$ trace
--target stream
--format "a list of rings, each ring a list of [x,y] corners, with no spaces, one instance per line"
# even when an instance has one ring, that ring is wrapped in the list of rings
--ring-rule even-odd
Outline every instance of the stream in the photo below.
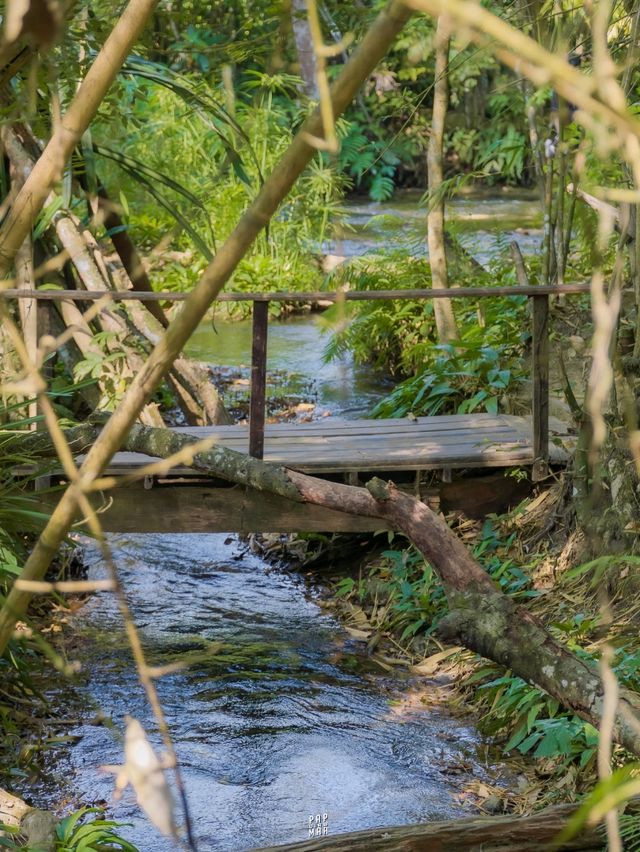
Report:
[[[157,684],[184,774],[196,834],[202,850],[238,850],[308,839],[308,818],[326,814],[331,835],[361,828],[448,818],[469,813],[454,797],[472,777],[487,776],[477,749],[478,738],[474,729],[416,701],[403,703],[400,688],[412,686],[386,674],[366,656],[363,642],[352,639],[336,620],[310,599],[300,578],[271,568],[235,537],[220,535],[110,536],[121,574],[151,662],[161,666],[181,658],[194,661],[190,670],[161,678]],[[87,704],[114,720],[116,730],[89,721],[72,732],[81,738],[70,755],[70,784],[84,802],[112,801],[113,777],[98,771],[101,764],[121,764],[123,715],[129,712],[149,730],[156,728],[135,676],[116,603],[111,595],[100,595],[82,610],[75,629],[91,674],[86,688]],[[115,817],[134,824],[125,835],[146,852],[172,849],[141,816],[130,788],[113,810]],[[91,547],[87,552],[92,579],[106,576],[100,555]]]
[[[150,661],[157,666],[185,659],[190,667],[157,680],[158,688],[183,770],[195,833],[202,850],[241,850],[309,839],[309,823],[326,825],[329,835],[384,825],[406,824],[465,815],[464,791],[472,779],[494,778],[501,768],[484,764],[481,741],[475,729],[437,708],[435,684],[381,670],[365,653],[365,647],[312,599],[305,583],[296,575],[272,568],[234,535],[111,535],[109,539]],[[152,732],[156,728],[134,672],[118,609],[112,595],[96,595],[72,619],[86,675],[81,690],[87,713],[71,734],[79,739],[64,760],[71,797],[86,804],[106,802],[115,818],[133,824],[123,833],[144,852],[164,852],[175,847],[157,834],[140,812],[131,789],[113,804],[113,778],[98,767],[122,762],[123,716],[129,713]],[[345,359],[327,365],[322,358],[325,340],[315,316],[307,315],[270,325],[269,368],[283,377],[283,393],[314,407],[312,416],[361,417],[388,387],[387,380]],[[540,239],[530,199],[496,198],[455,202],[458,234],[479,261],[486,262],[514,235],[529,252]],[[352,228],[333,248],[343,254],[360,254],[385,245],[416,240],[425,214],[409,193],[386,205],[352,204],[348,213]],[[186,355],[237,371],[238,394],[246,385],[250,355],[250,324],[218,321],[203,323],[191,340]],[[95,545],[84,545],[91,578],[105,577],[105,569]],[[384,211],[384,229],[376,217]]]

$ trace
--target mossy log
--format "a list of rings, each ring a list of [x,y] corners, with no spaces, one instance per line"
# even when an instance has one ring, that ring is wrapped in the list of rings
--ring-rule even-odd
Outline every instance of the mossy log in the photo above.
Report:
[[[308,840],[304,842],[260,849],[253,852],[466,852],[473,849],[488,852],[536,852],[553,847],[553,841],[565,827],[576,809],[576,805],[561,805],[548,808],[528,817],[509,816],[479,817],[406,826],[379,828]],[[603,850],[605,844],[602,836],[594,828],[587,828],[559,848],[558,852]]]

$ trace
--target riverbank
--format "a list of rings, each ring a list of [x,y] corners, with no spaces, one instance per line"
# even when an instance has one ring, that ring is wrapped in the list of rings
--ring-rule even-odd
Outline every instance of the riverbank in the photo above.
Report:
[[[335,613],[376,665],[424,678],[413,699],[428,708],[439,694],[450,710],[471,714],[495,751],[496,756],[512,774],[512,781],[505,786],[476,784],[477,805],[487,813],[530,813],[551,804],[579,801],[597,782],[598,731],[535,687],[462,648],[445,646],[438,639],[438,623],[447,612],[446,602],[430,568],[415,550],[386,537],[363,539],[340,559],[341,540],[289,542],[283,552],[298,554],[300,569],[313,589],[318,589],[328,610]],[[592,560],[588,541],[577,525],[570,498],[571,478],[563,474],[555,484],[544,486],[505,516],[492,515],[480,521],[450,515],[448,523],[508,596],[525,603],[534,616],[585,658],[595,663],[606,646],[613,647],[612,669],[622,684],[636,689],[640,649],[633,627],[637,620],[635,598],[630,596],[633,557],[608,557]],[[629,765],[633,757],[616,747],[614,760],[617,766]],[[602,609],[603,594],[612,602],[610,612]],[[275,558],[279,547],[273,542],[271,553]]]

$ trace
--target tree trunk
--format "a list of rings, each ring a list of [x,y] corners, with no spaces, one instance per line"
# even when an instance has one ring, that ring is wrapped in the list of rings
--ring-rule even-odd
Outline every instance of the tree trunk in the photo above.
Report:
[[[450,40],[449,26],[441,15],[438,20],[435,38],[435,80],[432,119],[427,158],[429,201],[429,211],[427,217],[428,245],[432,282],[432,287],[445,290],[448,286],[448,274],[445,239],[444,220],[444,199],[438,197],[443,181],[443,145],[449,94],[448,89],[448,71]],[[459,335],[450,299],[439,299],[434,302],[434,311],[439,343],[447,343],[458,339]]]
[[[308,140],[322,135],[323,126],[320,112],[317,108],[304,123],[258,194],[209,266],[141,370],[134,379],[122,401],[91,448],[80,469],[82,482],[90,482],[99,476],[133,424],[143,406],[157,387],[199,323],[240,262],[316,152]],[[392,0],[378,16],[332,86],[331,93],[334,117],[341,115],[410,17],[412,12],[399,0]],[[41,580],[75,518],[79,496],[68,487],[25,563],[20,576],[26,580]],[[26,610],[32,595],[15,584],[0,611],[0,655],[4,654],[16,621]],[[14,259],[9,243],[0,232],[0,257]],[[32,222],[29,217],[23,232],[15,225],[22,240]]]
[[[100,187],[97,195],[91,202],[95,215],[101,218],[103,226],[110,232],[110,238],[134,290],[152,292],[153,290],[141,257],[130,235],[124,225],[116,206],[110,199],[104,187]],[[168,325],[168,320],[161,306],[156,302],[143,302],[144,306],[165,329]]]
[[[392,484],[373,478],[365,488],[334,483],[252,458],[216,444],[211,450],[194,454],[191,463],[194,470],[267,493],[277,494],[297,502],[305,502],[352,514],[384,519],[391,527],[404,533],[421,552],[437,574],[447,595],[450,612],[439,624],[439,633],[446,640],[466,647],[508,668],[515,674],[544,690],[567,708],[598,727],[603,711],[603,685],[597,668],[577,657],[554,639],[537,618],[504,594],[442,519],[416,498],[400,491]],[[198,439],[190,435],[136,425],[130,429],[121,449],[165,459],[198,444]],[[614,740],[640,756],[640,695],[621,688],[615,719]],[[21,451],[30,454],[52,453],[52,443],[46,434],[30,433],[28,437],[19,434],[15,439]],[[98,429],[88,424],[68,431],[68,439],[74,454],[96,444]]]
[[[319,98],[316,76],[316,58],[307,13],[307,0],[291,0],[291,7],[292,29],[300,70],[299,75],[302,81],[301,93],[314,100]]]
[[[475,816],[464,819],[441,821],[417,825],[377,828],[314,839],[303,842],[258,849],[254,852],[462,852],[474,850],[489,852],[536,852],[543,849],[552,849],[554,840],[565,827],[578,806],[569,804],[550,807],[530,816]],[[603,849],[603,836],[594,828],[585,828],[575,837],[560,847],[557,852],[598,852]],[[331,814],[329,814],[329,831],[331,831]]]

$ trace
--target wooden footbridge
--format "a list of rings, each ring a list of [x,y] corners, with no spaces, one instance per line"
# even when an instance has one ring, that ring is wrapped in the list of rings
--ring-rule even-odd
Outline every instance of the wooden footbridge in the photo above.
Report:
[[[589,284],[550,287],[526,285],[490,288],[457,288],[453,290],[414,290],[252,294],[234,293],[221,294],[221,301],[253,301],[252,381],[249,425],[220,426],[176,429],[201,438],[213,437],[223,446],[307,473],[356,484],[378,473],[427,500],[437,500],[450,491],[453,470],[529,468],[532,482],[546,477],[550,464],[562,465],[569,457],[560,434],[554,442],[549,441],[549,299],[559,293],[576,294],[589,292]],[[453,297],[457,299],[526,295],[531,303],[532,413],[530,417],[484,414],[457,415],[381,420],[323,421],[301,424],[265,424],[268,307],[270,301],[316,303],[325,301],[394,299],[413,300]],[[301,504],[207,478],[187,467],[177,468],[164,477],[149,477],[109,493],[101,520],[106,531],[139,532],[220,532],[364,531],[380,528],[380,520],[352,517],[333,510]],[[130,477],[150,462],[149,456],[122,452],[115,454],[106,472],[112,475]],[[88,301],[105,297],[104,291],[28,291],[28,298]],[[114,300],[177,301],[186,298],[185,294],[120,291],[110,294]],[[490,493],[504,477],[481,480]],[[26,291],[8,290],[4,296],[27,297]]]

